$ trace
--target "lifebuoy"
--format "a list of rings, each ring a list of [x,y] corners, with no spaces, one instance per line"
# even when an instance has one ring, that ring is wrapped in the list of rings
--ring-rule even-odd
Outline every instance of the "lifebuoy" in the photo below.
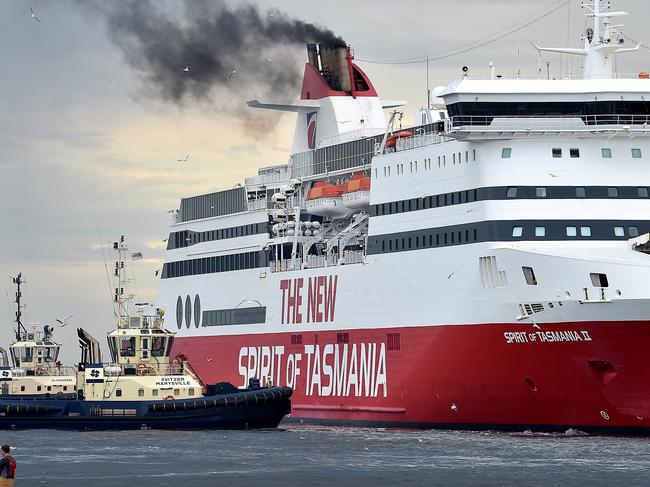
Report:
[[[148,372],[148,365],[145,363],[138,363],[136,367],[138,375],[146,375]]]
[[[45,369],[44,369],[40,367],[36,369],[36,375],[38,375],[40,376],[45,374]]]
[[[165,397],[164,396],[164,400],[172,400],[176,399],[173,397],[175,396],[169,395]]]

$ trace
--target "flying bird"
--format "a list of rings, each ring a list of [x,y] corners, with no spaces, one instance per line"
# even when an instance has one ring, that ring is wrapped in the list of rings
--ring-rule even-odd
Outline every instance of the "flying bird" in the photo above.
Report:
[[[70,315],[62,319],[56,319],[56,320],[59,324],[60,327],[64,327],[68,324],[67,321],[68,320],[74,316],[72,315]]]
[[[228,77],[229,81],[231,79],[233,75],[237,73],[237,68],[235,68],[229,73]]]
[[[186,157],[187,158],[182,159],[178,159],[177,162],[188,162],[189,156],[190,158],[190,153],[188,153]]]
[[[36,15],[32,7],[30,7],[31,17],[34,20],[38,22],[41,22],[39,18]]]
[[[458,272],[457,270],[456,270],[452,272],[448,275],[447,279],[449,280],[454,274]]]
[[[270,58],[268,57],[264,60],[269,63],[273,63],[273,60]]]
[[[189,64],[188,63],[184,69],[183,67],[183,71],[185,72],[189,72],[190,70]]]
[[[159,274],[159,269],[155,270],[155,276],[157,277]]]
[[[533,323],[533,327],[541,330],[540,326],[534,322]]]
[[[559,177],[555,174],[549,172],[548,174],[547,172],[548,175],[554,178],[555,178]]]

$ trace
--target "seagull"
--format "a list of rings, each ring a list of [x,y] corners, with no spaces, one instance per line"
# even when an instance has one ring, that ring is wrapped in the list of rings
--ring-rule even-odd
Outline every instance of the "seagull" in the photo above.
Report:
[[[447,279],[449,280],[454,274],[458,272],[457,270],[456,270],[452,272],[448,275]]]
[[[533,327],[541,330],[541,328],[538,324],[537,325],[534,321],[532,327],[533,325]]]
[[[117,82],[113,79],[110,79],[110,83],[114,86],[116,86]]]
[[[158,269],[156,270],[155,271],[155,276],[157,277],[159,274],[160,270]]]
[[[72,315],[70,315],[62,319],[56,319],[56,320],[59,324],[60,327],[64,327],[68,324],[67,321],[68,320],[74,316]]]
[[[273,60],[270,58],[268,57],[264,60],[269,63],[273,63]]]
[[[229,79],[231,79],[233,75],[237,73],[237,68],[235,68],[229,73],[228,78]]]
[[[187,158],[182,159],[178,159],[177,162],[188,162],[189,156],[190,158],[190,153],[188,153],[186,157]]]
[[[457,412],[458,410],[458,408],[455,403],[452,403],[451,408],[452,411]]]
[[[36,15],[32,7],[30,7],[31,17],[34,20],[40,23],[41,22]]]
[[[548,175],[554,178],[555,178],[559,177],[555,174],[549,172],[548,174],[547,172]]]
[[[206,362],[210,362],[214,360],[213,359],[212,357],[206,357]]]
[[[189,72],[190,71],[189,64],[187,64],[185,68],[181,69],[185,72]]]

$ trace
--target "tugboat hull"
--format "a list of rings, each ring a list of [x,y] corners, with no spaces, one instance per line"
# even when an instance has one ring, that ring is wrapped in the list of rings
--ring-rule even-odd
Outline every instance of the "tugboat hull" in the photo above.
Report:
[[[238,429],[275,428],[291,410],[290,398],[293,390],[286,387],[271,387],[261,389],[209,396],[188,400],[134,401],[94,401],[38,398],[19,400],[0,397],[0,429],[8,430],[27,429],[106,430],[157,429]]]

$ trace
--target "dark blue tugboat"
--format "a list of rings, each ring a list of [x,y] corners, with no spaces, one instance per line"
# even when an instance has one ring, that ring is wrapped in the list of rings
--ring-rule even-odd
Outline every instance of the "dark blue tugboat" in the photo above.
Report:
[[[134,317],[127,312],[128,299],[124,293],[126,283],[124,258],[127,248],[123,238],[113,245],[119,256],[115,271],[117,281],[115,301],[118,327],[107,334],[112,364],[102,364],[99,343],[83,329],[77,329],[83,356],[76,370],[66,371],[56,360],[60,346],[51,340],[52,329],[46,325],[42,333],[27,333],[17,312],[16,342],[11,345],[12,367],[5,362],[0,369],[0,429],[17,429],[40,428],[90,430],[127,429],[228,429],[273,428],[290,412],[292,389],[287,387],[260,386],[259,381],[251,380],[247,389],[239,389],[228,382],[205,386],[183,357],[169,360],[174,334],[163,327],[164,312],[158,309],[153,316],[144,315],[142,305]],[[18,279],[17,303],[20,311],[20,275]]]

